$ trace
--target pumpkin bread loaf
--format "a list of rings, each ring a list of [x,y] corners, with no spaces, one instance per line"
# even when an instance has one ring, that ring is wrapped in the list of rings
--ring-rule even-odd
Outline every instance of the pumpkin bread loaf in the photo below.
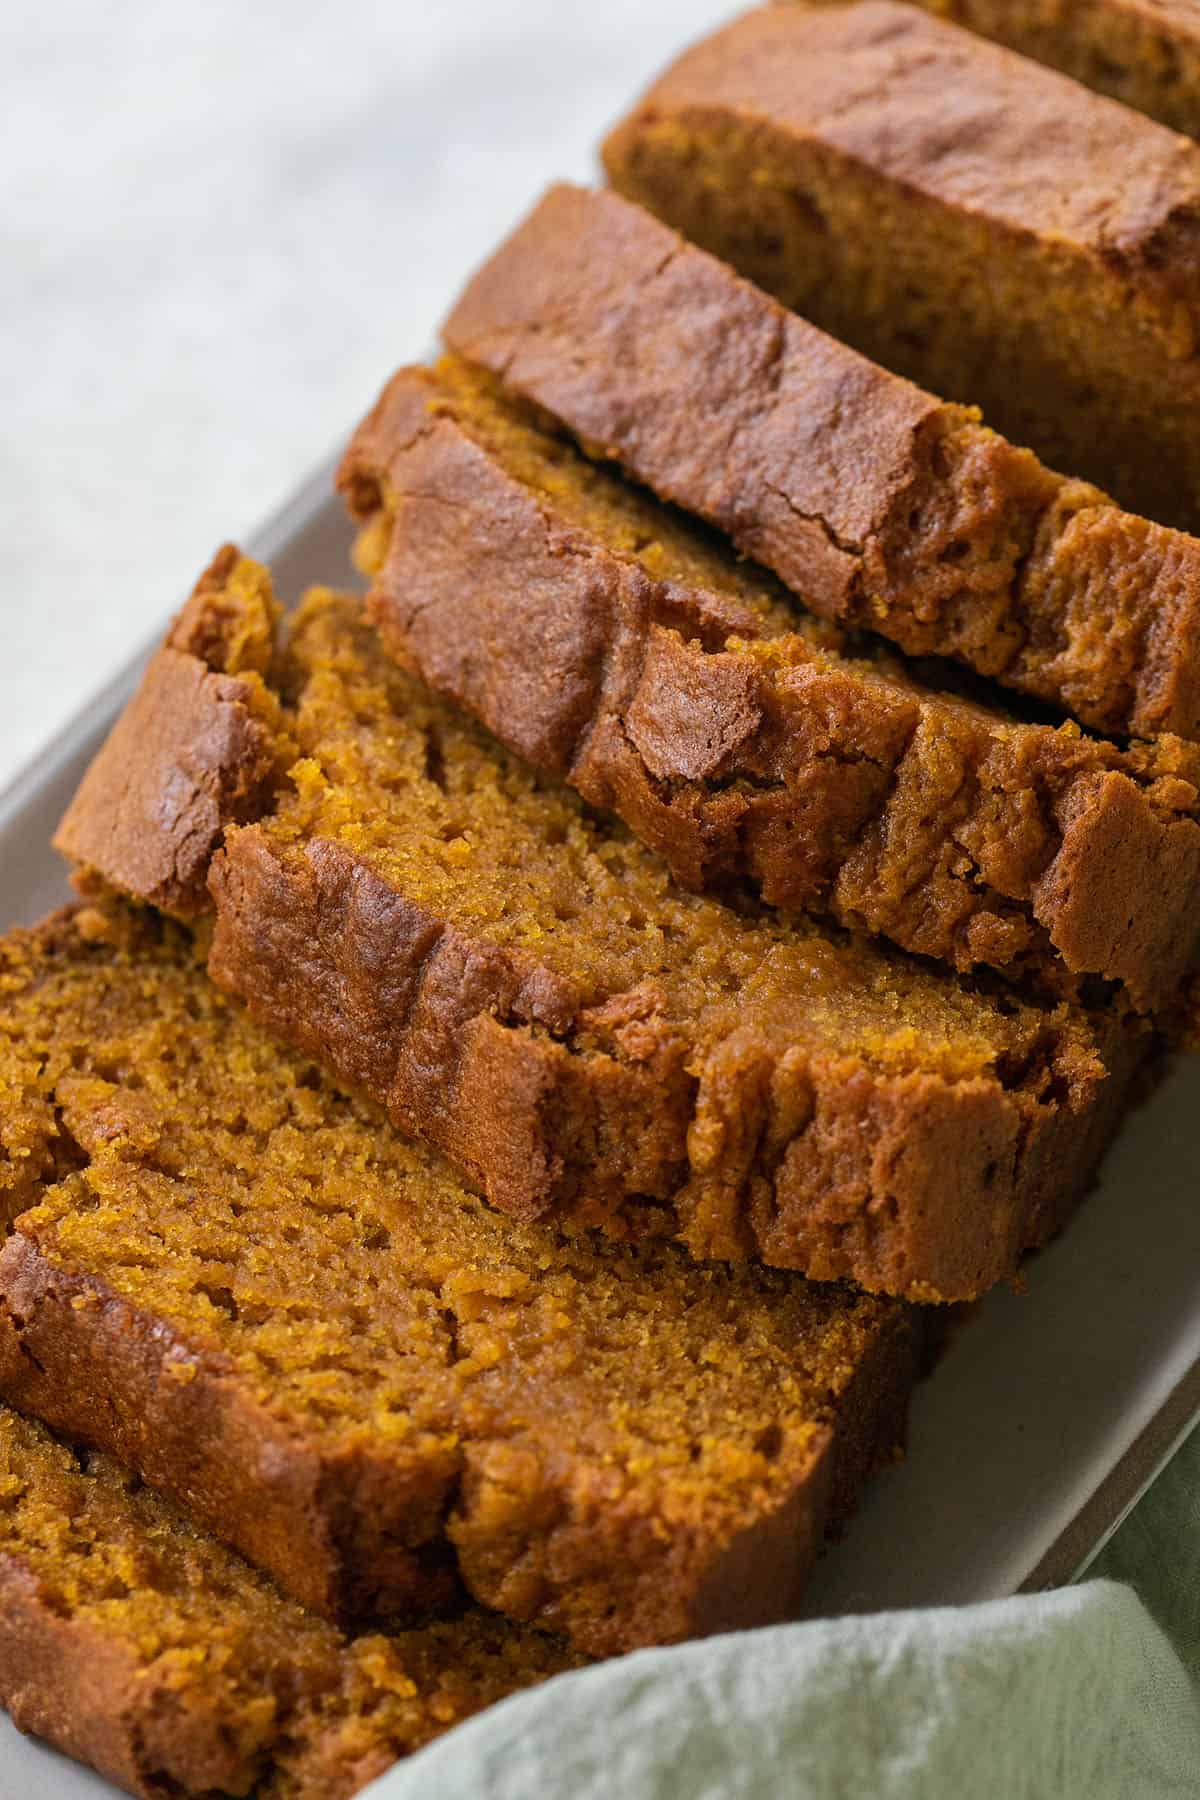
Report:
[[[1071,1208],[1120,1116],[1128,1077],[1147,1045],[1149,1029],[1114,1005],[1096,1009],[963,984],[933,967],[817,923],[680,892],[659,860],[622,827],[597,819],[565,785],[549,782],[393,664],[353,601],[320,590],[303,603],[277,660],[288,733],[302,752],[271,812],[253,825],[228,827],[209,876],[214,903],[209,970],[267,1025],[440,1149],[504,1212],[601,1226],[618,1235],[678,1234],[697,1256],[762,1261],[915,1299],[969,1298],[1014,1271],[1021,1250],[1050,1236]],[[130,793],[175,789],[179,764],[154,754],[125,768]],[[116,855],[82,879],[120,885],[138,856]],[[255,587],[234,557],[225,596]],[[142,822],[155,807],[130,805],[128,816]],[[120,829],[95,834],[112,851]]]
[[[216,1800],[217,1795],[251,1795],[258,1800],[345,1800],[397,1761],[479,1709],[576,1663],[560,1642],[476,1609],[419,1631],[349,1637],[309,1614],[112,1460],[61,1445],[42,1427],[0,1406],[0,1701],[17,1723],[145,1800]]]
[[[1200,137],[1200,5],[1197,0],[916,0],[929,11],[1008,46],[1193,137]]]
[[[342,1620],[419,1614],[457,1602],[459,1581],[490,1607],[566,1634],[595,1655],[787,1616],[827,1525],[841,1523],[871,1467],[895,1454],[914,1370],[916,1318],[904,1305],[758,1268],[696,1264],[670,1242],[635,1249],[513,1224],[464,1191],[431,1152],[409,1146],[374,1109],[323,1084],[307,1060],[276,1045],[208,980],[185,931],[154,916],[92,909],[4,939],[0,957],[1,1179],[22,1206],[0,1255],[0,1392],[22,1411],[120,1458],[317,1611]]]
[[[1087,483],[1065,479],[979,423],[976,412],[934,399],[782,308],[728,268],[616,194],[555,187],[469,284],[444,328],[450,345],[556,416],[592,453],[613,458],[657,493],[721,526],[745,553],[768,565],[816,612],[854,627],[870,627],[916,654],[949,656],[1107,732],[1200,734],[1200,540],[1123,512]]]
[[[1199,749],[1168,740],[1127,754],[1066,728],[1014,723],[975,704],[914,686],[890,659],[841,656],[800,613],[790,612],[770,578],[542,428],[531,408],[503,395],[491,377],[449,357],[436,370],[401,370],[354,438],[340,473],[351,509],[364,524],[359,559],[374,581],[367,607],[396,659],[469,711],[540,770],[569,780],[591,804],[616,811],[694,889],[749,877],[768,903],[820,912],[966,970],[986,962],[1015,975],[1055,980],[1061,968],[1123,984],[1127,1002],[1148,1010],[1170,1001],[1200,944]]]
[[[981,404],[992,425],[1060,467],[1095,480],[1135,511],[1193,531],[1200,523],[1200,440],[1194,427],[1200,393],[1200,145],[1011,52],[895,0],[862,0],[846,6],[772,5],[750,13],[683,55],[608,140],[604,158],[613,184],[819,324],[887,365],[953,400]]]

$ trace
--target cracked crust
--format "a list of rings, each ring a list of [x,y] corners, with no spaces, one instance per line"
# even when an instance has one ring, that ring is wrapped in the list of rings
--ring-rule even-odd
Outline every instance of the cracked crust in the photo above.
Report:
[[[1066,480],[977,422],[977,414],[931,398],[783,308],[619,195],[555,187],[468,286],[443,328],[451,349],[484,366],[565,424],[591,453],[615,460],[662,497],[699,514],[730,534],[740,550],[774,570],[815,613],[885,635],[911,654],[950,656],[1012,688],[1057,705],[1101,732],[1200,734],[1200,542],[1121,511],[1085,482]],[[636,117],[610,151],[614,167],[642,141]]]
[[[1008,1088],[993,1072],[965,1080],[918,1068],[889,1076],[851,1053],[812,1053],[774,1030],[748,996],[743,1019],[707,1043],[652,994],[627,996],[633,1013],[580,1009],[551,1036],[530,1029],[529,1014],[513,1010],[511,966],[432,919],[413,937],[382,934],[393,898],[362,863],[320,844],[300,858],[279,855],[260,832],[238,833],[213,870],[217,915],[209,969],[268,1025],[383,1102],[396,1124],[437,1144],[502,1209],[521,1219],[547,1215],[620,1232],[675,1231],[698,1256],[760,1259],[822,1280],[853,1279],[869,1289],[925,1300],[972,1297],[1014,1270],[1022,1250],[1051,1236],[1075,1204],[1121,1114],[1130,1074],[1141,1053],[1139,1034],[1117,1018],[1091,1042],[1051,1023],[1031,1067]],[[383,992],[371,975],[381,961],[391,977]]]
[[[456,1599],[455,1572],[478,1599],[602,1654],[787,1615],[826,1526],[845,1517],[867,1472],[896,1449],[914,1368],[916,1318],[903,1306],[757,1269],[703,1269],[670,1244],[620,1248],[506,1222],[462,1189],[434,1156],[407,1144],[373,1111],[320,1082],[305,1059],[278,1048],[208,982],[180,934],[156,937],[150,921],[115,948],[104,936],[111,914],[90,914],[76,939],[19,934],[5,941],[0,1071],[43,1092],[58,1126],[60,1176],[45,1181],[0,1252],[0,1391],[18,1407],[121,1458],[317,1610],[344,1618],[427,1611]]]
[[[1129,755],[1070,730],[1012,723],[983,708],[916,686],[885,659],[853,660],[791,623],[767,576],[753,594],[749,573],[670,514],[578,458],[482,376],[447,358],[437,370],[400,370],[353,438],[338,481],[362,528],[360,559],[373,580],[367,608],[399,662],[470,712],[541,770],[568,779],[590,803],[617,812],[694,889],[749,877],[771,905],[806,908],[967,970],[985,963],[1019,977],[1055,978],[1058,966],[1124,986],[1131,1005],[1150,1011],[1167,1004],[1195,958],[1200,928],[1193,897],[1200,876],[1199,759],[1175,742]]]
[[[773,5],[750,12],[685,53],[648,92],[604,148],[611,183],[794,308],[886,366],[948,397],[981,405],[991,424],[1059,466],[1095,480],[1130,508],[1188,531],[1197,529],[1200,464],[1193,423],[1200,387],[1196,272],[1200,264],[1200,150],[1188,140],[1007,50],[893,0],[860,0],[844,6]]]
[[[102,871],[106,881],[181,919],[193,918],[207,908],[207,870],[227,822],[253,819],[266,810],[295,752],[281,727],[278,703],[266,683],[279,609],[268,587],[257,586],[253,567],[230,545],[220,551],[144,674],[138,689],[90,767],[56,833],[53,846],[82,871]]]
[[[578,1659],[553,1640],[476,1611],[415,1632],[348,1637],[311,1616],[109,1458],[68,1449],[40,1426],[0,1407],[0,1700],[16,1722],[144,1800],[253,1793],[260,1800],[343,1800],[436,1735],[507,1694],[576,1665]]]
[[[352,600],[317,591],[302,604],[288,640],[289,726],[305,753],[267,818],[229,831],[209,873],[215,907],[208,969],[267,1025],[441,1149],[498,1207],[520,1219],[549,1217],[638,1237],[675,1233],[700,1257],[762,1261],[915,1299],[968,1298],[1013,1272],[1021,1251],[1050,1233],[1087,1185],[1151,1032],[1116,1006],[1096,1011],[967,988],[923,965],[796,917],[746,913],[676,888],[658,860],[618,826],[608,827],[393,665]]]

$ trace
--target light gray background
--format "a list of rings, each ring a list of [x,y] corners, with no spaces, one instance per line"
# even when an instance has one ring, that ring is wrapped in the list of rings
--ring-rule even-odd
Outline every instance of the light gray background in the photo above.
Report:
[[[464,276],[554,177],[589,178],[596,140],[669,56],[738,8],[735,0],[448,0],[316,3],[312,0],[4,0],[0,23],[0,787],[181,599],[219,541],[247,532],[348,430],[394,365],[425,350]]]

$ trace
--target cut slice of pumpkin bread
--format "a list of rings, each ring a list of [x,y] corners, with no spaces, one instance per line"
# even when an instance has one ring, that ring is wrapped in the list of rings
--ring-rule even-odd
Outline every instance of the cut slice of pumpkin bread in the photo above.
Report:
[[[816,923],[680,892],[659,860],[623,828],[594,817],[568,787],[546,780],[393,664],[353,600],[318,590],[300,607],[279,662],[289,731],[303,753],[268,817],[227,831],[209,877],[215,905],[209,970],[264,1022],[441,1149],[505,1212],[601,1225],[618,1234],[677,1233],[699,1257],[747,1257],[912,1298],[965,1298],[1013,1272],[1022,1249],[1046,1239],[1068,1212],[1121,1114],[1128,1075],[1150,1031],[1113,1005],[1095,1011],[966,986],[931,966]],[[132,790],[170,784],[173,769],[152,759],[126,772]],[[120,880],[120,859],[98,873]]]
[[[257,1800],[346,1800],[398,1760],[485,1706],[576,1663],[560,1642],[477,1609],[417,1631],[347,1637],[280,1594],[271,1583],[106,1456],[69,1449],[38,1425],[0,1406],[0,1701],[22,1729],[35,1733],[144,1800],[215,1800],[218,1795],[254,1795]]]
[[[1200,521],[1200,442],[1193,426],[1200,394],[1200,146],[1055,72],[896,0],[863,0],[844,6],[768,5],[720,30],[680,58],[606,142],[605,162],[613,184],[831,332],[947,398],[980,405],[992,424],[1058,466],[1097,481],[1131,509],[1193,531]]]
[[[1169,1002],[1200,945],[1200,750],[1172,740],[1126,753],[1067,728],[1018,724],[982,707],[912,684],[891,659],[842,655],[786,605],[771,578],[542,428],[532,408],[504,395],[489,375],[449,357],[436,370],[402,369],[356,435],[342,464],[341,484],[363,528],[359,558],[374,580],[367,607],[396,659],[468,710],[542,771],[568,779],[590,803],[614,810],[694,889],[749,877],[768,903],[822,913],[968,971],[979,963],[1054,982],[1065,969],[1124,985],[1126,1000],[1145,1011]]]
[[[916,0],[929,11],[1008,46],[1193,137],[1200,137],[1200,7],[1195,0]]]
[[[92,910],[2,942],[0,1032],[6,1183],[36,1201],[17,1217],[0,1257],[0,1392],[23,1411],[117,1456],[317,1610],[343,1619],[412,1614],[455,1601],[455,1572],[477,1599],[517,1618],[562,1631],[596,1655],[788,1615],[825,1528],[845,1518],[868,1471],[896,1451],[914,1370],[916,1316],[903,1305],[749,1266],[698,1265],[669,1242],[635,1249],[513,1224],[464,1191],[437,1157],[404,1141],[371,1106],[336,1093],[304,1058],[277,1046],[207,979],[183,930],[160,920]]]
[[[1124,512],[1088,483],[1063,478],[980,423],[978,413],[925,394],[784,308],[620,195],[554,187],[470,283],[444,326],[449,345],[549,411],[597,455],[613,458],[642,483],[728,532],[742,551],[774,570],[815,613],[890,637],[911,654],[948,656],[1107,732],[1200,734],[1200,540]]]

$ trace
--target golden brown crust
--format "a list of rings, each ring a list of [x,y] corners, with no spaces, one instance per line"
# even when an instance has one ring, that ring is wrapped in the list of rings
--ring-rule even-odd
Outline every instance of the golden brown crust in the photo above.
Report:
[[[17,1559],[7,1552],[0,1561],[0,1702],[21,1731],[44,1738],[62,1752],[90,1766],[132,1795],[150,1793],[143,1780],[142,1729],[139,1717],[138,1660],[128,1646],[107,1644],[100,1632],[63,1620]],[[227,1763],[220,1773],[222,1786],[228,1788],[244,1771]],[[154,1697],[147,1695],[144,1704],[153,1717]]]
[[[772,905],[807,908],[967,970],[981,963],[1053,979],[1058,956],[1069,971],[1123,984],[1133,1005],[1148,1011],[1167,1003],[1196,955],[1200,923],[1193,901],[1200,865],[1194,791],[1168,750],[1163,769],[1071,732],[1020,724],[913,684],[885,661],[848,660],[746,607],[731,618],[729,597],[699,583],[652,576],[598,518],[582,525],[561,502],[561,486],[578,477],[565,448],[539,432],[532,418],[452,364],[439,371],[401,370],[350,443],[338,478],[370,546],[374,578],[367,606],[396,659],[480,720],[539,769],[570,780],[590,803],[614,810],[695,889],[749,877]],[[542,454],[549,469],[543,488],[505,462],[504,433]],[[611,196],[579,197],[608,215],[632,210]],[[631,413],[630,385],[623,375],[621,404]],[[554,401],[552,378],[532,385]]]
[[[777,571],[807,604],[829,617],[851,611],[861,584],[860,549],[914,493],[914,461],[921,438],[962,413],[896,378],[781,307],[621,196],[557,184],[473,277],[443,325],[449,348],[486,367],[559,418],[595,453],[616,459],[661,496],[728,529],[744,552]]]
[[[683,56],[608,141],[606,164],[616,184],[803,312],[884,363],[950,397],[980,403],[993,424],[1061,466],[1093,478],[1139,511],[1194,530],[1200,465],[1190,427],[1200,386],[1195,274],[1200,261],[1200,151],[1189,141],[1033,63],[895,0],[861,0],[845,7],[772,6],[750,13]]]
[[[593,452],[613,458],[662,497],[699,513],[729,533],[742,551],[774,569],[818,614],[878,630],[912,653],[953,656],[985,674],[1061,707],[1103,732],[1200,732],[1200,542],[1119,510],[1087,484],[1066,481],[956,407],[936,401],[781,307],[619,195],[555,187],[470,283],[444,327],[449,344],[558,417]],[[659,140],[639,115],[625,128],[631,151]],[[378,447],[379,416],[364,439],[368,453]],[[348,488],[352,505],[370,497],[361,482]],[[660,212],[675,206],[673,189],[657,196]],[[714,129],[714,161],[724,145]]]
[[[929,11],[1008,46],[1193,137],[1200,136],[1200,7],[1195,0],[916,0]]]
[[[201,578],[191,602],[151,662],[135,694],[87,772],[54,838],[55,847],[81,870],[100,870],[109,884],[183,919],[207,909],[206,872],[227,822],[257,817],[267,806],[291,757],[278,727],[277,710],[260,677],[267,671],[222,638],[212,597],[236,582],[245,566],[227,545]],[[260,609],[274,623],[274,601]]]
[[[1014,232],[1026,229],[1035,198],[1042,226],[1093,258],[1122,258],[1130,268],[1148,268],[1150,247],[1183,211],[1189,218],[1197,198],[1197,157],[1178,137],[1105,102],[896,0],[854,0],[837,8],[757,8],[688,50],[650,89],[645,105],[666,108],[703,102],[758,106],[799,132],[819,127],[829,143],[869,163],[887,158],[893,178],[1002,219]],[[954,75],[969,97],[963,112],[949,113],[944,82]],[[1161,272],[1164,285],[1183,285],[1170,267]],[[971,83],[990,104],[970,105]]]
[[[205,909],[207,868],[229,817],[254,816],[267,800],[276,768],[271,746],[249,710],[243,683],[208,672],[197,660],[165,648],[156,654],[135,696],[89,770],[55,837],[55,847],[77,865],[107,870],[111,882],[182,918]]]

